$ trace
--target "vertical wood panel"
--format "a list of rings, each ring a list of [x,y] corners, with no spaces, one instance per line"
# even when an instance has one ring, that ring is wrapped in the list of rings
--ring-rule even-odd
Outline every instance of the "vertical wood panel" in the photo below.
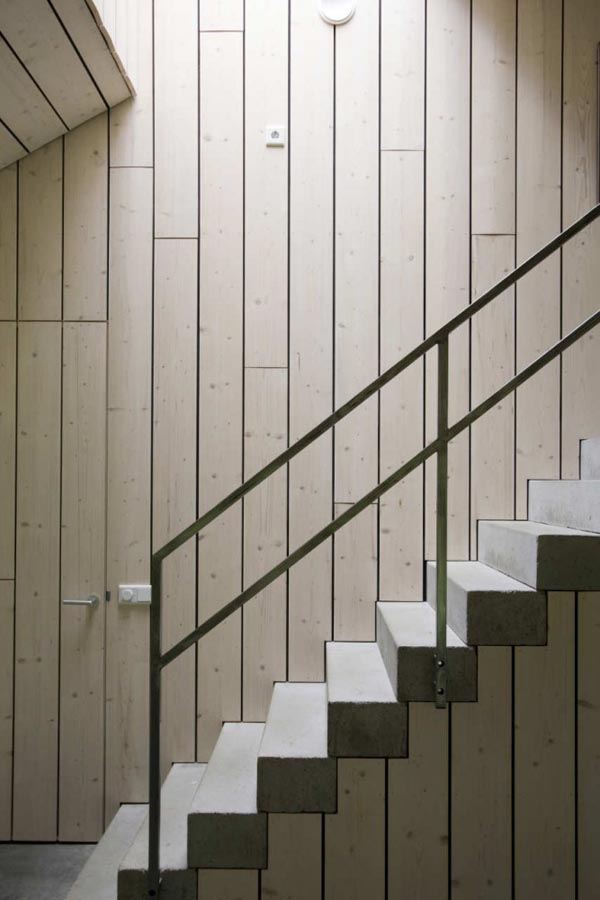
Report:
[[[16,407],[16,326],[11,323],[0,323],[0,507],[3,511],[3,525],[0,531],[0,577],[5,580],[14,576],[15,465]],[[0,579],[0,840],[11,840],[12,767],[13,737],[13,688],[14,666],[13,640],[14,624],[14,582]]]
[[[424,162],[422,153],[388,153],[381,154],[381,305],[380,309],[381,367],[384,371],[422,340],[424,325],[424,295],[423,196]],[[418,470],[380,499],[380,596],[386,600],[415,600],[423,598],[423,471]],[[404,372],[381,392],[381,426],[380,463],[382,480],[423,447],[423,414],[424,398],[423,365],[421,361]]]
[[[379,12],[377,4],[362,4],[350,21],[336,33],[336,146],[335,163],[336,197],[335,286],[335,402],[338,407],[378,375],[378,358],[379,152],[379,73],[378,58],[379,36]],[[375,485],[377,477],[377,398],[371,398],[335,429],[335,499],[339,502],[353,502]]]
[[[0,530],[0,579],[14,579],[14,558],[15,478],[16,392],[17,337],[15,323],[0,323],[0,506],[3,524]]]
[[[255,0],[246,10],[245,57],[245,284],[246,293],[245,310],[246,332],[245,357],[247,366],[287,366],[287,240],[288,142],[285,147],[269,147],[265,145],[265,128],[270,125],[288,126],[288,4],[275,0]]]
[[[200,262],[199,511],[203,513],[242,482],[243,404],[243,39],[240,34],[202,34],[200,40],[200,95],[201,113],[200,199],[201,221]],[[202,641],[198,656],[198,758],[207,759],[217,738],[223,721],[239,720],[241,713],[241,612],[236,613]],[[200,537],[198,548],[198,617],[201,622],[236,595],[242,584],[242,512],[240,503],[211,525]]]
[[[254,870],[198,870],[198,900],[256,900],[258,893],[258,871]]]
[[[108,175],[107,116],[103,115],[91,120],[65,137],[64,184],[64,260],[63,264],[64,318],[76,320],[106,320]]]
[[[578,886],[580,899],[600,896],[600,872],[597,855],[600,838],[599,814],[600,806],[600,755],[598,751],[600,744],[600,656],[598,652],[598,637],[600,633],[600,595],[596,593],[581,593],[578,598],[578,684],[577,689],[578,783]]]
[[[64,325],[63,340],[62,478],[61,551],[61,599],[83,599],[95,594],[101,600],[95,608],[61,607],[60,677],[59,838],[64,841],[96,841],[103,833],[104,759],[104,712],[105,556],[106,398],[106,325],[102,323]]]
[[[561,186],[561,138],[562,0],[543,0],[537,3],[520,3],[518,27],[517,168],[517,226],[516,263],[522,262],[560,230]],[[559,474],[560,406],[560,365],[557,360],[520,388],[517,394],[516,479],[516,515],[521,518],[527,514],[527,477],[550,478]],[[517,287],[516,352],[517,371],[528,364],[560,337],[560,258],[556,255],[523,279]]]
[[[14,629],[14,581],[0,580],[0,840],[8,842],[11,838],[11,827],[13,755],[13,701],[14,655],[13,639]]]
[[[322,829],[323,819],[322,815],[302,814],[271,814],[269,818],[269,838],[268,867],[262,874],[262,887],[261,896],[265,900],[275,896],[279,900],[318,900],[321,896],[322,842]]]
[[[477,520],[485,518],[512,518],[514,510],[514,400],[511,394],[471,427],[471,458],[472,556],[476,558],[476,538]],[[471,395],[472,405],[476,406],[504,384],[514,372],[514,290],[508,290],[476,315],[472,322],[472,364]],[[514,268],[514,237],[510,235],[475,235],[473,239],[472,262],[472,279],[473,299],[477,298]]]
[[[153,438],[153,547],[156,551],[196,518],[197,361],[197,241],[174,240],[156,240],[154,264],[154,375]],[[163,673],[162,747],[163,767],[166,773],[172,761],[193,761],[195,750],[195,648],[191,648]],[[163,645],[166,649],[193,630],[196,620],[196,541],[190,540],[165,561],[163,569]]]
[[[0,208],[2,212],[0,216],[0,319],[12,319],[16,317],[17,235],[17,165],[6,168],[0,172]]]
[[[596,202],[598,197],[597,98],[597,73],[596,60],[598,36],[600,32],[600,5],[582,0],[573,0],[565,6],[564,30],[563,175],[563,225],[567,226]],[[562,452],[562,477],[577,478],[579,439],[600,433],[600,408],[597,401],[597,386],[600,382],[600,354],[598,350],[598,331],[597,327],[563,355]],[[563,333],[570,331],[585,318],[597,310],[599,305],[597,287],[600,280],[600,226],[598,222],[573,239],[563,253]]]
[[[347,640],[372,641],[375,637],[375,604],[377,597],[377,506],[373,503],[334,536],[334,590],[333,635],[335,640]],[[347,510],[347,504],[335,504],[336,517]]]
[[[472,297],[476,298],[514,267],[515,242],[515,164],[516,2],[512,0],[475,0],[473,5],[472,40],[472,158],[471,163]],[[514,512],[514,401],[511,395],[471,428],[471,555],[476,556],[476,523],[479,518],[509,518]],[[471,360],[471,404],[476,405],[505,382],[514,370],[514,291],[510,291],[475,317],[472,323]]]
[[[109,116],[110,128],[110,166],[153,166],[153,21],[152,4],[144,0],[128,0],[127,3],[117,3],[110,21],[103,16],[118,49],[120,56],[136,90],[135,98],[127,100],[110,110]]]
[[[551,593],[548,597],[548,647],[515,649],[515,875],[516,896],[537,897],[541,893],[549,900],[563,900],[575,897],[575,840],[574,823],[575,807],[574,698],[575,694],[574,625],[574,595],[566,593]]]
[[[448,726],[448,712],[436,710],[433,704],[413,704],[409,708],[410,743],[408,760],[389,760],[388,815],[388,869],[390,897],[436,898],[443,900],[448,897]]]
[[[426,218],[426,329],[428,334],[450,319],[469,303],[470,239],[469,191],[470,183],[470,8],[461,0],[444,0],[429,6],[427,20],[427,115]],[[462,434],[449,448],[449,510],[448,543],[450,559],[468,558],[469,535],[468,470],[468,435]],[[458,329],[451,341],[449,411],[451,422],[467,412],[468,406],[468,329]],[[426,466],[426,557],[435,558],[435,462]],[[436,382],[435,365],[427,359],[427,442],[435,437]]]
[[[155,116],[154,140],[155,144],[155,229],[157,237],[194,237],[198,235],[198,11],[197,0],[154,0],[154,34],[160,36],[155,42],[154,66]]]
[[[512,824],[511,819],[512,759],[512,652],[510,648],[484,647],[478,649],[478,703],[454,704],[452,715],[452,797],[451,810],[452,858],[451,862],[452,894],[455,898],[489,897],[493,900],[510,900],[512,887]]]
[[[290,127],[294,142],[290,163],[290,443],[294,442],[331,412],[333,400],[333,76],[333,31],[304,0],[294,0],[291,7],[291,90]],[[289,677],[293,680],[322,680],[324,672],[324,641],[331,636],[331,545],[330,541],[317,549],[289,573]],[[289,538],[291,551],[329,522],[332,516],[332,436],[327,433],[290,464],[289,487]]]
[[[201,31],[214,31],[219,32],[244,30],[244,0],[199,0],[199,22]]]
[[[325,816],[325,898],[331,900],[362,900],[367,896],[376,900],[382,900],[385,896],[385,762],[381,760],[360,760],[340,759],[338,763],[338,814]]]
[[[472,82],[472,234],[513,234],[515,230],[515,162],[516,0],[474,0],[473,5]]]
[[[243,718],[252,721],[264,721],[271,698],[273,682],[286,680],[286,578],[280,578],[243,607]],[[287,369],[247,369],[245,375],[245,477],[249,477],[284,449],[286,442]],[[244,503],[244,585],[248,586],[284,558],[286,551],[286,470],[281,470],[248,495]]]
[[[381,7],[382,24],[381,31],[381,150],[424,150],[425,50],[425,4],[420,0],[383,0]]]
[[[4,169],[24,156],[25,156],[27,151],[23,149],[23,147],[13,136],[3,123],[0,123],[0,168]]]
[[[14,804],[13,835],[14,840],[55,840],[57,816],[59,601],[60,507],[61,329],[59,323],[24,323],[19,328],[18,372],[17,519],[15,660]]]
[[[152,171],[139,169],[112,169],[110,191],[110,227],[109,240],[111,263],[109,278],[107,549],[107,586],[113,598],[107,609],[106,816],[110,820],[120,802],[143,802],[147,792],[147,720],[148,609],[118,606],[117,601],[118,583],[147,583],[149,574],[151,528],[150,511],[152,353]]]
[[[60,319],[62,302],[61,293],[62,245],[62,187],[63,141],[59,139],[34,152],[19,163],[19,231],[18,250],[19,318],[24,319]]]

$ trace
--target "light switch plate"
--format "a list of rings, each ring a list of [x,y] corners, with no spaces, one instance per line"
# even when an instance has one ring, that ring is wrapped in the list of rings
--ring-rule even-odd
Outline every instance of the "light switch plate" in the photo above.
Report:
[[[286,142],[287,130],[285,126],[277,125],[267,125],[265,132],[265,141],[267,146],[276,147],[284,147]]]
[[[129,584],[124,585],[119,585],[119,603],[126,605],[150,605],[151,601],[151,585]]]

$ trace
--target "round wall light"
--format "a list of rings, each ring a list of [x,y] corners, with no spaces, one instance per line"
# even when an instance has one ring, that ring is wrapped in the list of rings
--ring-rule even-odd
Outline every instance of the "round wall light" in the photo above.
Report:
[[[343,24],[350,20],[355,13],[356,5],[356,0],[319,0],[319,11],[322,18],[330,24],[335,25]]]

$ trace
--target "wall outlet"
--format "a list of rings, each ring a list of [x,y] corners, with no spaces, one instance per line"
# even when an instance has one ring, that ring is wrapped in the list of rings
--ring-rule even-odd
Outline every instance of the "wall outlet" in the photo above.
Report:
[[[127,584],[129,585],[119,585],[119,603],[126,605],[150,605],[151,601],[151,585]]]
[[[284,147],[286,142],[286,134],[287,130],[285,126],[275,125],[266,126],[265,137],[266,145],[273,147]]]

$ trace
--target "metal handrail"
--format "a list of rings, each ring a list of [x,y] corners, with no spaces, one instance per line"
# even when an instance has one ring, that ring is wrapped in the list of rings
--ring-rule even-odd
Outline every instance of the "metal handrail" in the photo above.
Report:
[[[160,845],[160,730],[162,669],[339,530],[429,458],[438,453],[437,480],[437,594],[436,617],[435,688],[436,706],[446,706],[446,618],[447,526],[447,470],[448,444],[481,416],[600,323],[600,310],[589,317],[452,426],[448,425],[449,335],[565,244],[600,216],[599,203],[406,355],[338,409],[152,555],[151,564],[152,602],[150,612],[150,710],[148,896],[158,898],[160,887],[159,849]],[[162,561],[293,458],[407,368],[437,346],[438,353],[437,437],[418,453],[245,590],[164,653],[161,647],[162,603]]]

